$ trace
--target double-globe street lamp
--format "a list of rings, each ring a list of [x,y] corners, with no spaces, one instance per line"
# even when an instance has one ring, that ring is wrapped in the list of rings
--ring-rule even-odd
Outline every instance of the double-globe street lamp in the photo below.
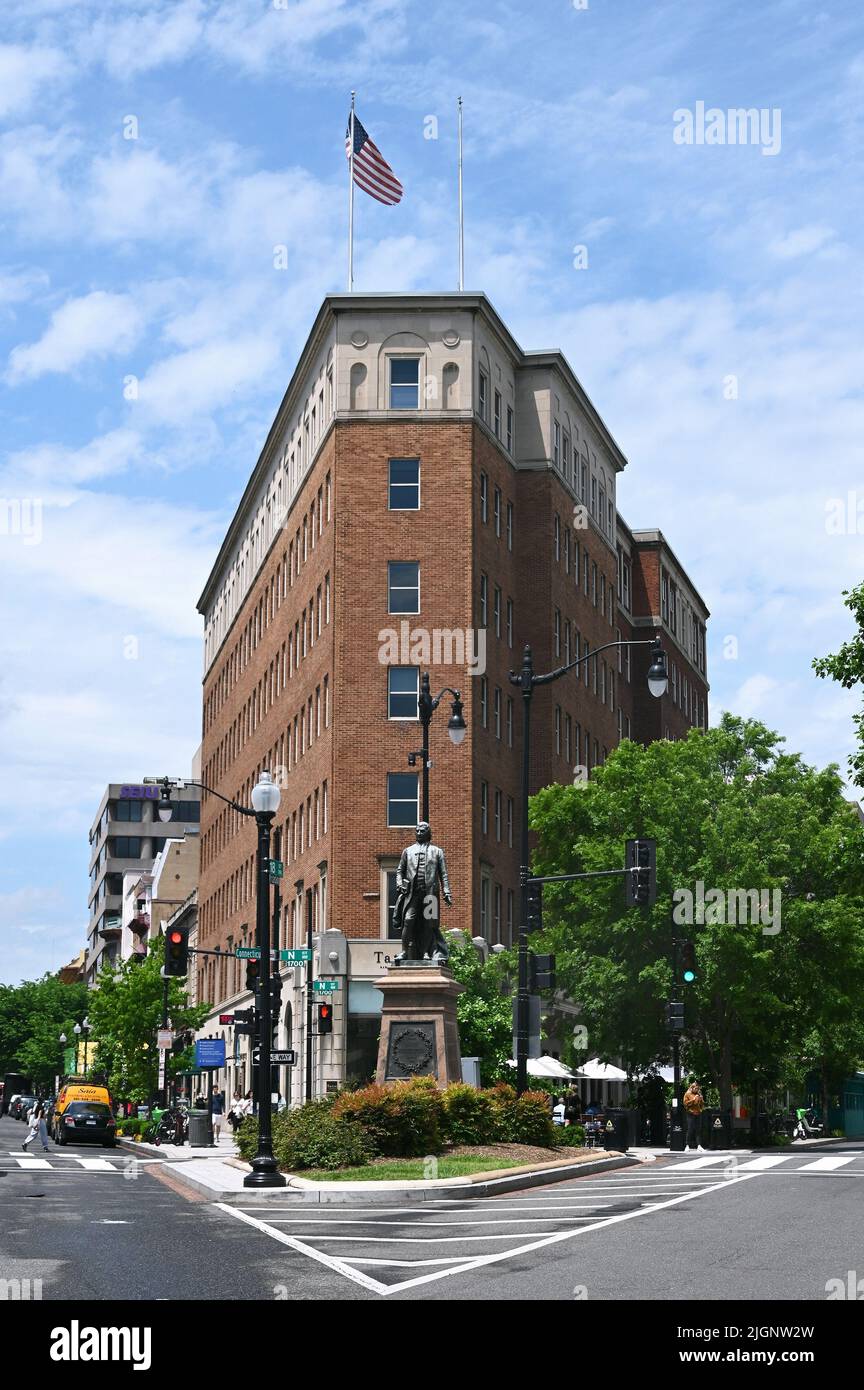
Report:
[[[529,835],[529,796],[531,708],[534,686],[550,684],[584,663],[596,659],[604,650],[636,646],[651,646],[651,660],[647,675],[649,692],[658,699],[665,693],[668,683],[667,661],[658,635],[652,639],[610,642],[548,673],[535,674],[530,644],[525,646],[521,671],[508,673],[510,682],[521,689],[523,700],[523,743],[521,800],[520,879],[521,896],[518,941],[518,971],[516,1049],[516,1075],[517,1091],[520,1095],[527,1089],[529,1032],[528,909],[530,866]]]
[[[81,1024],[75,1023],[73,1030],[79,1042],[83,1032],[84,1038],[84,1074],[86,1075],[88,1068],[88,1049],[90,1025],[89,1021],[89,1017],[85,1017]]]
[[[260,1037],[258,1071],[258,1147],[252,1162],[252,1171],[244,1179],[244,1187],[280,1187],[286,1185],[286,1179],[278,1170],[272,1146],[271,1075],[271,953],[269,860],[272,821],[279,807],[281,794],[268,771],[262,771],[251,793],[252,808],[245,807],[198,781],[183,782],[183,786],[195,786],[222,800],[238,814],[255,819],[258,832],[257,860],[256,939],[260,955],[258,1012]],[[169,821],[173,813],[170,799],[171,781],[164,777],[158,813],[161,821]]]
[[[418,699],[418,718],[422,728],[422,748],[408,754],[408,765],[414,767],[419,756],[422,760],[421,807],[421,821],[429,822],[429,733],[432,716],[446,693],[452,696],[451,715],[447,725],[449,738],[455,746],[461,745],[467,732],[461,696],[461,692],[450,687],[444,687],[435,697],[431,696],[429,672],[423,672],[421,678]]]

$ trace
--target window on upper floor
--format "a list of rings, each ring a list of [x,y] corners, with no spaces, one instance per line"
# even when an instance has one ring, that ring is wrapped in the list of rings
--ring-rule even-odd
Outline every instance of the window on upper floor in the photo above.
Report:
[[[559,421],[555,420],[553,424],[553,460],[555,468],[560,468],[560,452],[561,430]]]
[[[480,520],[485,524],[488,520],[488,477],[485,472],[481,472],[479,482]]]
[[[493,427],[496,438],[501,438],[501,412],[502,402],[501,393],[495,389],[494,396]]]
[[[481,573],[480,578],[480,627],[484,630],[487,626],[488,620],[488,577],[486,573]]]
[[[420,510],[420,460],[416,459],[389,459],[389,479],[388,506],[390,510]]]
[[[484,422],[488,422],[489,396],[489,391],[488,378],[484,372],[480,370],[479,375],[478,404],[478,412],[481,418]]]
[[[513,504],[508,501],[506,513],[507,547],[509,551],[513,550]]]
[[[393,357],[389,359],[389,404],[391,409],[415,409],[419,407],[419,373],[420,359],[416,357],[411,358]]]
[[[419,667],[388,667],[388,720],[418,720]]]
[[[502,498],[500,489],[496,487],[494,491],[494,525],[496,537],[501,537],[501,522]]]
[[[393,613],[418,614],[420,610],[419,581],[419,562],[396,562],[390,561],[388,565],[388,612]]]
[[[513,453],[513,425],[514,419],[513,408],[508,405],[506,411],[506,445],[508,452]]]
[[[114,814],[114,818],[119,821],[131,821],[140,822],[142,819],[142,810],[143,804],[141,801],[121,799],[117,801]]]
[[[418,798],[419,782],[418,773],[387,773],[387,826],[396,828],[416,826],[418,817]]]

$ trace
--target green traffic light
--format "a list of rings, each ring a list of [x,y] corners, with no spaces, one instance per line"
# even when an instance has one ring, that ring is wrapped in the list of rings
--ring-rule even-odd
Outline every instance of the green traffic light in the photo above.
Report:
[[[684,981],[689,983],[695,981],[695,973],[691,970],[685,970],[683,973],[683,977]]]

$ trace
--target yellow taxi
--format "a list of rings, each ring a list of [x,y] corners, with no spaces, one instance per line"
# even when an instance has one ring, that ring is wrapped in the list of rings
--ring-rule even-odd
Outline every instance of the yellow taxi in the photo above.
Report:
[[[73,1082],[63,1086],[57,1098],[52,1118],[52,1138],[60,1147],[70,1142],[76,1143],[90,1139],[100,1141],[104,1146],[113,1147],[115,1143],[116,1128],[110,1093],[105,1087]]]

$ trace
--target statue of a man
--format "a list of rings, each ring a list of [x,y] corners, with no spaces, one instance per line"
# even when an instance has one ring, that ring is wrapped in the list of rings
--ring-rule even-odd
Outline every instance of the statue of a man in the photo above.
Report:
[[[401,926],[402,952],[396,959],[400,961],[429,959],[441,962],[448,960],[449,952],[439,927],[439,890],[443,891],[444,900],[449,907],[452,902],[444,852],[441,848],[431,843],[431,828],[425,820],[416,826],[416,843],[403,850],[396,876],[397,898],[394,915],[395,925]]]

